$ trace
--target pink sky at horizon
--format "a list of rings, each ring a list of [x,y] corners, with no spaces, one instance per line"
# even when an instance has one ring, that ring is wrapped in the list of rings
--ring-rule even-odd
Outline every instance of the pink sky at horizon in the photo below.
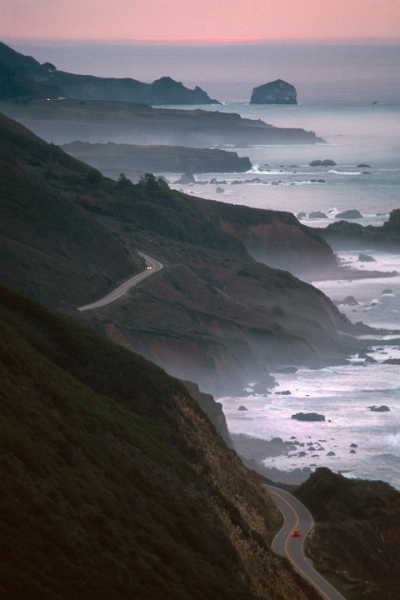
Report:
[[[275,41],[362,40],[400,40],[400,0],[307,0],[206,0],[112,0],[0,0],[0,37],[7,38],[121,41],[148,41],[239,42]]]

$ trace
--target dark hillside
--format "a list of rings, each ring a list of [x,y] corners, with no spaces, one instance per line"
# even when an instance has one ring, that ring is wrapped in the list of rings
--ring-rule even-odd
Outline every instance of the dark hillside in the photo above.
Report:
[[[181,600],[218,598],[235,599],[311,600],[318,596],[294,574],[285,561],[272,554],[267,543],[277,525],[277,513],[265,492],[251,479],[233,451],[228,449],[182,384],[142,358],[111,343],[70,320],[2,286],[0,292],[0,479],[2,492],[0,496],[0,591],[5,600],[40,600],[134,598]]]
[[[18,102],[28,102],[37,99],[57,98],[60,94],[60,90],[53,86],[47,86],[27,78],[23,74],[0,61],[0,100],[9,100],[14,99]]]
[[[0,41],[0,62],[21,74],[27,79],[34,81],[39,81],[47,79],[48,71],[35,59],[33,57],[24,55],[14,50],[9,46]]]
[[[241,390],[249,380],[271,382],[268,374],[272,367],[283,364],[321,365],[332,357],[348,354],[340,332],[352,333],[351,325],[322,293],[287,273],[256,262],[245,248],[247,233],[257,221],[261,227],[258,241],[266,255],[281,251],[287,237],[286,220],[297,234],[298,248],[305,241],[312,244],[316,255],[324,253],[326,264],[334,258],[328,247],[288,214],[257,211],[222,210],[217,203],[193,198],[172,190],[161,180],[149,175],[135,185],[122,176],[118,182],[102,177],[99,172],[65,154],[60,148],[42,141],[20,125],[3,116],[0,120],[0,198],[1,279],[48,305],[67,310],[90,326],[161,365],[172,375],[198,382],[204,391],[219,393]],[[75,309],[103,296],[121,282],[144,268],[143,260],[136,254],[138,249],[161,261],[165,268],[115,303],[88,313],[76,313]],[[273,238],[263,237],[263,230],[270,220],[284,225]]]
[[[0,237],[1,277],[4,282],[17,286],[26,293],[54,306],[68,306],[105,293],[122,278],[126,278],[143,268],[143,261],[120,240],[78,206],[75,200],[77,193],[95,193],[101,175],[88,166],[73,160],[58,148],[44,142],[20,125],[0,115]]]
[[[399,599],[400,573],[400,493],[385,482],[353,479],[348,479],[325,468],[319,468],[294,493],[309,509],[317,522],[317,527],[308,541],[309,552],[314,558],[318,558],[321,570],[331,576],[340,577],[343,590],[353,599],[380,600],[395,600]]]
[[[81,99],[111,100],[138,103],[161,104],[213,104],[218,102],[210,97],[198,86],[193,90],[188,89],[181,83],[175,81],[169,77],[162,77],[151,84],[128,78],[105,78],[86,75],[80,75],[59,71],[50,63],[41,64],[34,58],[17,52],[0,41],[0,62],[11,69],[26,80],[30,80],[36,84],[33,88],[40,93],[32,98],[63,97]],[[14,95],[9,95],[5,98],[20,97],[19,90],[13,89]],[[43,90],[41,95],[39,90],[42,86]]]

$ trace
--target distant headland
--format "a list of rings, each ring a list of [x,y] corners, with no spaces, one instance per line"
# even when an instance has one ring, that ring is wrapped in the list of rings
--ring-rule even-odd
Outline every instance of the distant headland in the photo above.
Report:
[[[206,92],[197,86],[193,90],[167,76],[149,83],[144,83],[131,78],[107,78],[88,75],[80,75],[59,71],[53,64],[48,62],[41,64],[32,57],[17,52],[0,41],[0,99],[5,100],[16,98],[24,98],[32,100],[63,97],[72,99],[89,100],[118,101],[155,105],[220,104],[217,100],[210,98]]]

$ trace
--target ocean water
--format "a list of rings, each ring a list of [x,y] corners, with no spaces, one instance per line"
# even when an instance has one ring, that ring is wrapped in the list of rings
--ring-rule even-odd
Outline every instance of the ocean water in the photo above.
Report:
[[[198,85],[219,101],[232,104],[249,102],[253,87],[279,78],[288,81],[297,87],[299,102],[305,103],[323,101],[351,104],[369,104],[374,101],[385,103],[398,103],[400,84],[400,45],[383,45],[297,44],[271,43],[219,45],[162,44],[122,42],[80,42],[7,39],[3,41],[19,52],[33,56],[40,62],[52,62],[58,69],[75,73],[114,77],[131,77],[148,83],[167,74],[191,88]]]
[[[319,222],[305,218],[306,225],[324,226],[334,219],[337,213],[349,209],[357,209],[363,216],[362,224],[380,224],[387,219],[391,210],[400,206],[399,197],[400,171],[400,105],[345,105],[323,102],[291,106],[259,106],[247,104],[227,104],[216,109],[222,112],[236,112],[247,118],[259,118],[267,123],[282,127],[299,127],[314,132],[327,143],[318,145],[258,146],[247,148],[226,148],[251,159],[253,170],[245,174],[207,174],[195,177],[200,181],[209,181],[213,178],[224,183],[185,187],[186,192],[230,203],[277,210],[286,210],[294,213],[322,211],[328,218]],[[333,167],[310,167],[310,162],[317,160],[331,159],[337,164]],[[177,178],[170,174],[167,178],[172,182],[176,182]],[[172,183],[174,188],[181,189],[181,185]],[[217,187],[224,189],[223,193],[217,193]],[[202,107],[214,111],[216,107]]]
[[[167,74],[191,87],[198,85],[224,104],[199,107],[205,110],[233,112],[277,126],[303,128],[314,132],[327,142],[319,145],[263,146],[228,148],[251,159],[254,168],[245,174],[210,173],[195,177],[205,185],[181,185],[174,174],[166,174],[172,186],[193,195],[230,203],[306,214],[301,221],[310,226],[326,226],[343,210],[356,209],[363,215],[358,223],[379,225],[387,220],[391,210],[400,207],[400,46],[278,44],[235,46],[184,46],[119,43],[112,44],[88,43],[27,42],[8,40],[12,47],[43,62],[52,61],[59,69],[102,76],[131,77],[148,82]],[[298,442],[297,450],[264,460],[266,465],[287,471],[297,468],[326,466],[347,476],[385,480],[400,490],[400,365],[383,364],[386,358],[400,358],[400,335],[376,336],[371,354],[377,362],[370,365],[354,356],[351,365],[317,370],[301,369],[290,375],[275,375],[281,391],[291,391],[289,395],[245,396],[221,399],[230,431],[268,440],[277,437]],[[348,294],[354,296],[359,304],[352,306],[338,305],[349,319],[392,330],[400,329],[400,275],[390,278],[384,273],[400,270],[400,254],[390,254],[365,247],[363,251],[375,259],[375,263],[359,263],[358,252],[339,253],[339,258],[351,267],[382,271],[382,277],[349,281],[319,281],[313,283],[333,300],[340,303]],[[297,87],[299,104],[295,106],[257,106],[248,104],[253,87],[278,78],[284,79]],[[317,412],[325,416],[325,422],[299,422],[290,418],[295,412]],[[310,167],[310,161],[332,159],[336,167]],[[389,406],[389,412],[372,412],[369,406]],[[327,218],[314,219],[309,216],[312,211],[322,211]],[[239,405],[245,405],[248,411],[237,411]]]
[[[400,358],[400,333],[393,334],[372,336],[372,349],[368,354],[377,361],[371,364],[356,355],[351,357],[351,365],[325,368],[320,370],[300,369],[295,374],[274,374],[279,386],[268,395],[255,395],[221,398],[229,430],[255,438],[269,440],[278,437],[285,441],[296,441],[300,445],[288,453],[273,457],[265,457],[264,465],[284,471],[308,468],[312,470],[319,466],[325,466],[348,477],[382,479],[400,490],[400,365],[384,364],[385,359]],[[354,306],[339,305],[339,309],[354,322],[361,321],[375,327],[400,331],[400,257],[365,248],[376,261],[364,268],[373,268],[383,273],[398,270],[398,276],[346,281],[318,281],[313,284],[338,303],[351,294],[359,303]],[[300,422],[290,417],[299,412],[315,412],[325,416],[325,422]],[[359,269],[358,252],[338,253],[342,261]],[[388,406],[389,412],[374,412],[369,409],[373,406]],[[238,410],[239,406],[245,406],[247,411]],[[280,396],[277,392],[291,392]]]
[[[376,270],[382,273],[382,277],[361,279],[316,281],[312,283],[337,304],[341,312],[354,322],[361,321],[373,327],[387,330],[387,335],[359,336],[371,340],[371,348],[367,354],[377,362],[369,363],[357,355],[350,358],[350,365],[325,368],[320,370],[300,369],[294,374],[274,374],[278,385],[267,395],[247,394],[242,397],[220,398],[230,432],[268,441],[275,438],[298,444],[296,448],[279,456],[265,457],[264,466],[288,472],[306,468],[313,470],[321,465],[350,477],[384,480],[400,490],[400,365],[384,363],[389,359],[400,359],[400,256],[366,247],[362,250],[375,260],[372,264],[359,262],[360,251],[337,252],[341,263],[355,269]],[[290,418],[298,412],[314,412],[324,415],[325,422],[301,422]],[[351,294],[358,303],[353,306],[343,304],[343,300]],[[388,412],[373,412],[370,407],[389,407]],[[246,411],[237,409],[245,405]],[[291,393],[281,396],[282,391]]]

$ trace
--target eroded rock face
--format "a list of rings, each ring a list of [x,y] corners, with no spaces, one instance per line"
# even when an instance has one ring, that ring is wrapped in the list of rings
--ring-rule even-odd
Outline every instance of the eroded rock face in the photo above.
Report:
[[[188,381],[182,381],[192,397],[207,415],[214,426],[217,432],[223,439],[229,448],[233,448],[233,443],[228,430],[225,415],[223,412],[221,403],[215,401],[212,395],[204,393],[201,391],[196,383]],[[241,410],[247,410],[244,406]]]
[[[330,247],[319,238],[310,235],[307,229],[303,229],[298,222],[277,218],[272,219],[270,223],[260,223],[256,225],[250,225],[244,228],[242,224],[222,223],[224,230],[240,238],[245,244],[249,252],[257,260],[275,268],[283,269],[304,277],[313,276],[335,269],[337,265],[336,259]]]
[[[254,88],[252,94],[250,102],[252,104],[297,104],[297,92],[294,86],[280,79],[264,84],[258,87]]]

